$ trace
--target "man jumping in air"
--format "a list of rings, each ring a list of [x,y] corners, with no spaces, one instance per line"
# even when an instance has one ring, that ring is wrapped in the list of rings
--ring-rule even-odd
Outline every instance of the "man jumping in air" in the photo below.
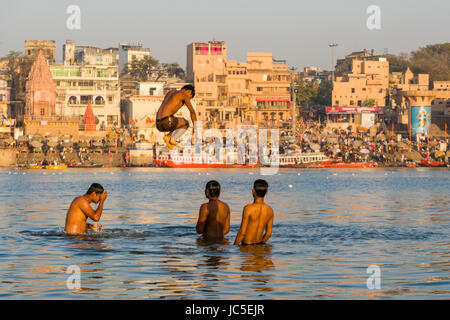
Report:
[[[169,149],[173,149],[178,143],[177,138],[178,140],[189,126],[189,122],[185,119],[180,117],[175,117],[174,114],[184,105],[186,105],[190,112],[190,116],[193,123],[198,120],[197,119],[195,111],[190,101],[195,95],[195,88],[191,85],[185,85],[180,91],[172,90],[167,93],[156,115],[156,127],[161,132],[168,132],[163,138]],[[172,135],[176,129],[180,129],[173,136]]]

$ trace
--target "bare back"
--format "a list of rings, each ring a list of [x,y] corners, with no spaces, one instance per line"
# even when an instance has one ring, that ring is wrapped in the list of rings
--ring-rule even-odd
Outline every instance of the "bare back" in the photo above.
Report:
[[[272,232],[273,216],[273,209],[265,203],[253,203],[244,207],[243,216],[241,226],[239,233],[236,239],[237,245],[242,241],[243,244],[258,244],[265,243],[270,237]]]
[[[171,90],[171,91],[167,93],[157,113],[156,118],[156,119],[160,119],[174,114],[185,104],[184,100],[187,98],[181,91],[173,90]]]
[[[65,225],[65,232],[70,234],[74,234],[85,233],[87,228],[86,221],[88,217],[83,211],[81,207],[90,206],[87,200],[81,196],[74,199],[71,204],[67,213]]]
[[[206,238],[217,239],[223,239],[223,236],[229,231],[230,221],[230,211],[229,207],[226,203],[219,200],[210,200],[210,202],[204,204],[200,207],[200,211],[197,226],[197,233],[202,233]]]

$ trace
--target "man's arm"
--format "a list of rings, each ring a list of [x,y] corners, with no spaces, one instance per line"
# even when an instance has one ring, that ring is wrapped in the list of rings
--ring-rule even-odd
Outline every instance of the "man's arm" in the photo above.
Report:
[[[80,209],[90,218],[94,221],[97,222],[100,220],[102,213],[104,201],[106,200],[107,194],[106,189],[102,194],[100,198],[99,204],[96,210],[94,211],[87,201],[82,201],[80,205]]]
[[[183,95],[183,101],[186,105],[189,110],[191,119],[193,123],[194,124],[197,120],[196,113],[191,103],[189,98],[184,94]]]
[[[242,241],[244,239],[248,224],[249,218],[249,211],[246,206],[243,211],[243,215],[239,232],[238,233],[235,240],[234,245],[239,245]]]
[[[225,204],[226,208],[227,217],[226,219],[224,228],[223,233],[225,235],[229,232],[230,226],[230,211],[229,206]]]
[[[265,243],[268,241],[272,234],[273,218],[274,216],[272,208],[271,210],[271,216],[268,222],[266,227],[266,231],[263,237],[263,238],[262,242]]]
[[[202,204],[199,211],[199,216],[198,221],[196,227],[196,231],[198,234],[202,234],[204,232],[206,224],[207,216],[208,218],[208,213],[207,204]]]

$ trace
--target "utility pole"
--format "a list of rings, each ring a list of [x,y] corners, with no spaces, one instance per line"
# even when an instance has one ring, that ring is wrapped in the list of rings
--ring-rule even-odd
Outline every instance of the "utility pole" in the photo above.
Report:
[[[334,75],[334,48],[338,46],[338,44],[336,43],[331,43],[333,44],[329,44],[330,49],[331,47],[332,55],[331,69],[332,71],[332,77],[331,82],[332,80],[332,85],[333,87]]]
[[[291,91],[293,102],[293,111],[292,115],[293,125],[293,133],[295,137],[296,135],[296,97],[297,89],[295,88],[296,82],[294,82],[294,72],[296,69],[296,67],[292,67],[290,68],[291,72]]]

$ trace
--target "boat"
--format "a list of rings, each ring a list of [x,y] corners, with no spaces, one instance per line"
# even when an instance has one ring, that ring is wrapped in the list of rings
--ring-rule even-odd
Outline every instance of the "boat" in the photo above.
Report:
[[[330,160],[322,153],[312,153],[310,154],[305,154],[289,155],[287,156],[283,155],[279,157],[279,166],[283,168],[287,168],[304,167],[306,163],[307,164],[320,164]]]
[[[369,168],[374,167],[378,164],[375,162],[335,162],[332,160],[328,160],[324,161],[320,162],[322,163],[317,163],[309,165],[308,168]]]
[[[33,169],[50,170],[62,170],[67,169],[68,166],[66,165],[27,165],[26,168],[29,169]]]
[[[406,167],[419,167],[419,164],[415,163],[406,163]]]
[[[443,162],[430,160],[421,160],[421,164],[424,166],[429,167],[444,167],[447,165]]]
[[[176,168],[253,168],[257,167],[257,164],[229,164],[222,162],[213,162],[211,163],[203,162],[201,157],[185,156],[177,156],[161,155],[154,160],[155,166],[159,167]]]

